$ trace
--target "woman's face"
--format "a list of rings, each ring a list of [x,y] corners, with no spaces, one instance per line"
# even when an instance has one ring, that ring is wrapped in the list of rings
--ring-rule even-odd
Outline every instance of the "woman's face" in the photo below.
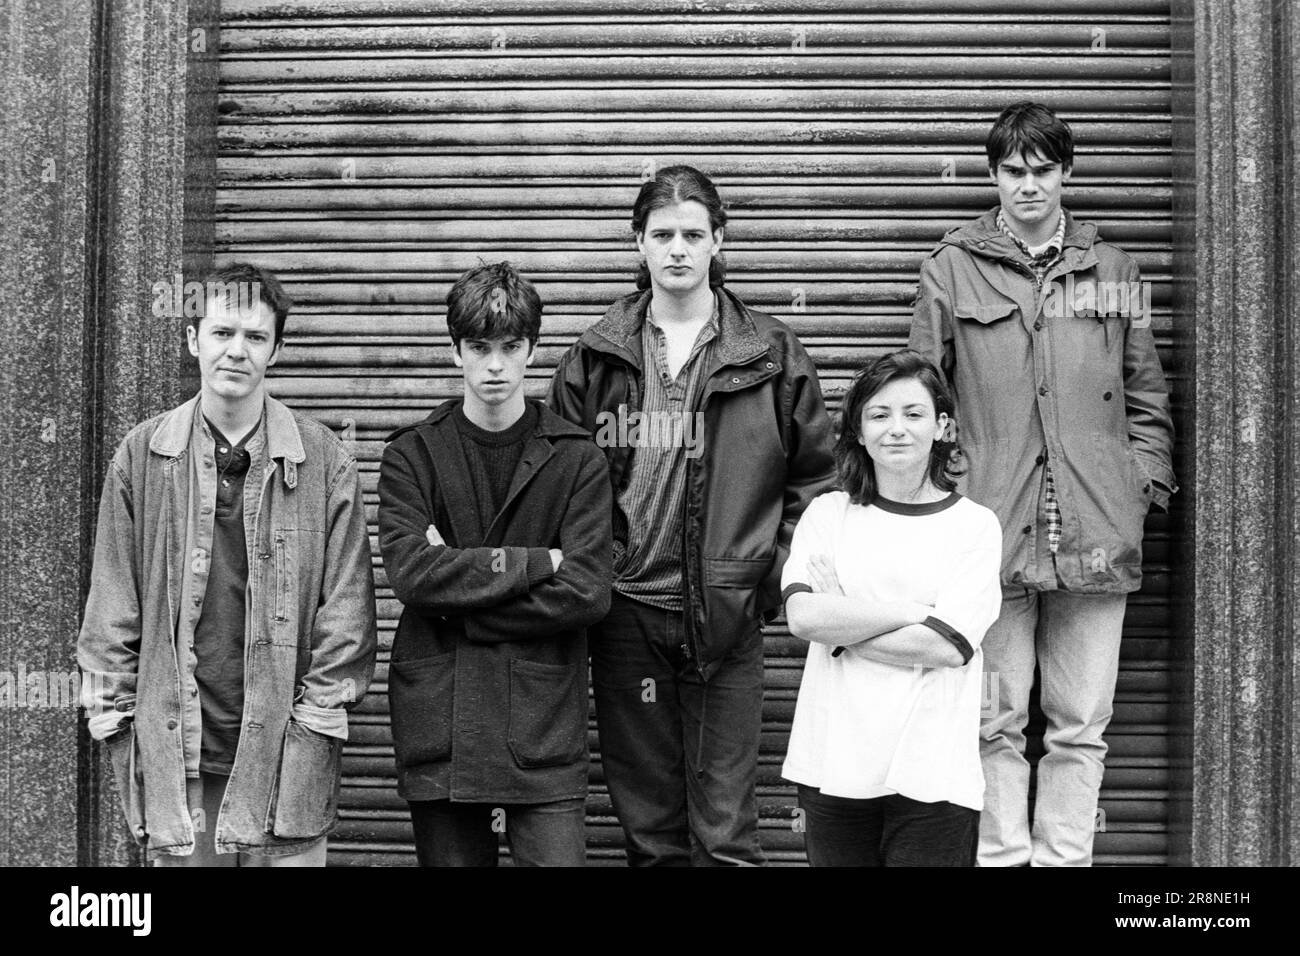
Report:
[[[943,436],[948,419],[945,414],[937,417],[930,393],[920,381],[914,378],[894,379],[867,399],[862,408],[858,438],[878,471],[882,469],[902,475],[916,473],[919,481],[928,467],[933,443]]]

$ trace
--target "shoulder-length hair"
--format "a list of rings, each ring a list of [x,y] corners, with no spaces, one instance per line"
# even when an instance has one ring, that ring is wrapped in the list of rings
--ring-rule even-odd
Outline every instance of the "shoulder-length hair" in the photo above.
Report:
[[[878,495],[878,487],[872,459],[860,442],[862,410],[870,399],[889,383],[901,379],[915,379],[927,390],[934,405],[936,420],[941,413],[953,420],[954,404],[951,393],[935,366],[919,353],[908,348],[882,356],[856,374],[845,398],[841,412],[841,426],[834,450],[839,489],[848,493],[853,504],[870,505]],[[954,491],[961,469],[956,461],[957,443],[950,440],[952,430],[945,430],[945,434],[933,442],[927,472],[929,480],[941,491]]]
[[[644,233],[649,215],[654,210],[687,201],[698,201],[707,211],[711,230],[715,232],[726,225],[727,215],[722,201],[714,184],[709,177],[694,167],[683,165],[674,165],[659,170],[654,177],[643,183],[634,204],[631,223],[633,234],[639,237]],[[712,288],[723,285],[725,278],[725,261],[720,253],[713,256],[710,264],[709,283]],[[644,261],[639,264],[636,280],[637,289],[649,289],[651,284],[649,271]]]

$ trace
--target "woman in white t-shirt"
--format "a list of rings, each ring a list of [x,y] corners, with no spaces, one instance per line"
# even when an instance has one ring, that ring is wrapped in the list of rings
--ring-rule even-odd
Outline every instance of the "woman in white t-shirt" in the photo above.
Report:
[[[783,776],[796,783],[811,865],[974,865],[983,788],[978,739],[982,683],[981,639],[1000,611],[1001,530],[993,512],[956,493],[951,434],[952,399],[935,367],[915,351],[903,350],[882,357],[857,375],[845,398],[836,455],[840,490],[816,497],[797,524],[782,581],[790,630],[809,645]]]

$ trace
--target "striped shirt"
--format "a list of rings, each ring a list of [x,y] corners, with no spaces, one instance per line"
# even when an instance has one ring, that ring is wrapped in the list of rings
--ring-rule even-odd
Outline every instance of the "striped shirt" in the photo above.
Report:
[[[1055,234],[1044,246],[1030,247],[1012,230],[1005,220],[1003,211],[999,210],[996,222],[1003,234],[1010,238],[1027,258],[1028,264],[1034,275],[1036,292],[1041,292],[1047,271],[1060,259],[1063,250],[1066,221],[1065,213],[1061,212]],[[1044,510],[1046,519],[1049,549],[1053,554],[1057,552],[1062,531],[1062,518],[1052,472],[1044,451],[1045,485],[1045,495]]]
[[[628,481],[617,500],[628,521],[628,541],[624,550],[616,547],[613,586],[618,592],[645,603],[671,611],[683,611],[682,576],[682,538],[688,453],[698,455],[703,434],[696,414],[707,377],[707,370],[719,329],[719,314],[715,297],[713,314],[696,337],[689,357],[674,379],[669,372],[666,337],[648,309],[642,332],[642,355],[644,374],[643,402],[635,440],[629,435],[631,451]]]

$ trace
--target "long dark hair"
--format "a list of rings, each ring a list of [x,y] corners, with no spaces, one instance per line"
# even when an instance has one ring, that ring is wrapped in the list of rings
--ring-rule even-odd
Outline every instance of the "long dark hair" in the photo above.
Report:
[[[704,206],[708,214],[711,232],[723,228],[727,221],[727,214],[715,185],[706,175],[693,167],[685,165],[674,165],[659,170],[654,177],[643,183],[634,204],[631,223],[633,233],[638,237],[643,235],[649,215],[653,210],[687,201],[695,201]],[[725,278],[725,262],[720,252],[712,257],[709,273],[709,283],[712,288],[723,285]],[[648,289],[651,284],[649,271],[644,261],[639,264],[636,280],[637,289]]]
[[[849,493],[852,503],[866,506],[879,496],[873,461],[860,442],[861,413],[868,400],[891,382],[900,379],[915,379],[927,390],[934,405],[936,420],[940,414],[947,414],[951,422],[954,415],[954,403],[950,392],[934,365],[919,353],[908,348],[882,356],[856,374],[842,405],[840,431],[834,449],[839,489]],[[931,483],[941,491],[952,491],[961,470],[955,460],[957,442],[948,440],[951,435],[947,432],[932,444],[927,475]]]

